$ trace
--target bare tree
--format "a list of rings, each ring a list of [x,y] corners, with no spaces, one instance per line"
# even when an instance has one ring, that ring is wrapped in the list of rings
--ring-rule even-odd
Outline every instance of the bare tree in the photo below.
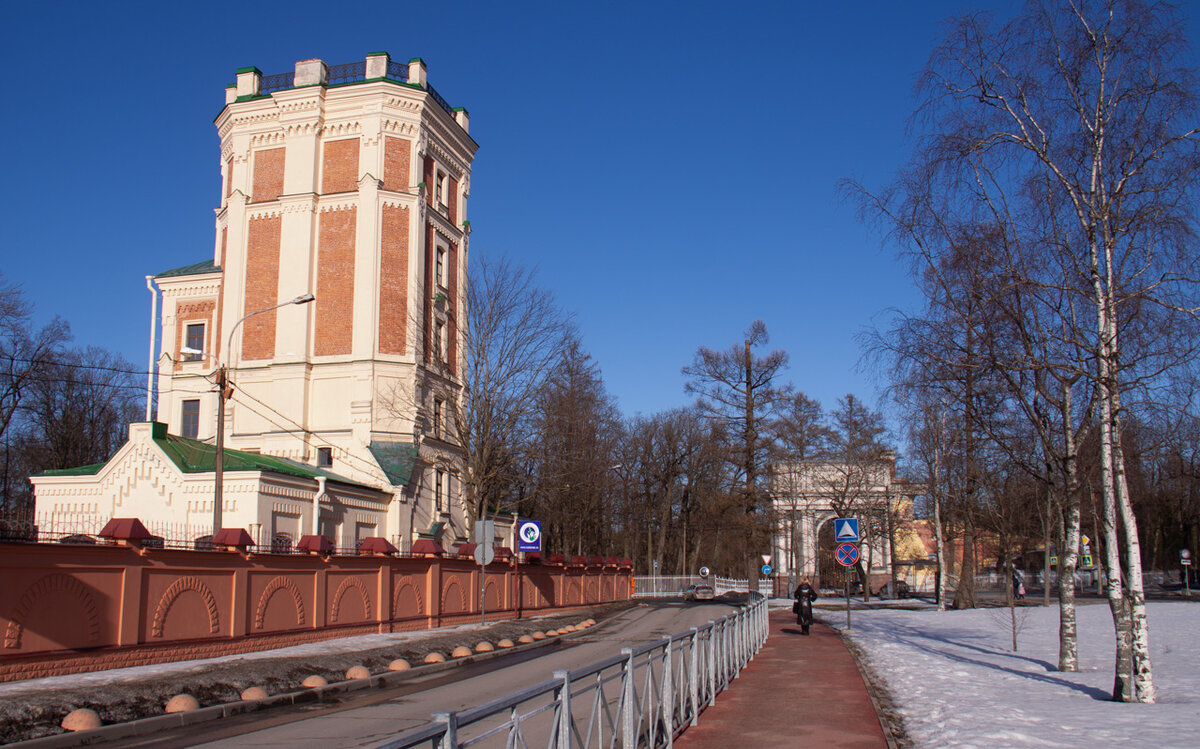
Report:
[[[444,404],[447,438],[462,450],[464,501],[469,518],[478,518],[481,512],[509,507],[521,498],[515,478],[524,472],[530,435],[529,424],[545,381],[560,358],[570,329],[567,318],[550,294],[536,285],[533,273],[504,260],[494,261],[483,259],[473,271],[468,285],[466,319],[462,334],[466,356],[461,392],[446,384],[438,399]]]
[[[29,508],[16,506],[15,498],[20,495],[23,504],[28,504],[28,493],[25,481],[29,469],[18,467],[14,447],[20,445],[20,439],[14,441],[14,426],[22,409],[26,408],[31,387],[42,379],[61,353],[63,345],[70,339],[69,329],[66,323],[57,318],[39,330],[35,330],[32,321],[32,307],[25,298],[19,286],[6,283],[0,272],[0,438],[4,440],[3,472],[0,482],[0,510],[25,510]]]
[[[1019,282],[1061,291],[1075,300],[1057,308],[1063,316],[1049,331],[1083,350],[1081,375],[1095,397],[1109,602],[1117,641],[1113,699],[1154,702],[1155,692],[1149,653],[1137,523],[1130,496],[1122,437],[1130,395],[1152,383],[1193,349],[1196,302],[1195,193],[1200,183],[1200,142],[1194,73],[1180,65],[1187,50],[1176,13],[1168,4],[1135,0],[1096,0],[1092,2],[1031,2],[1024,13],[998,28],[984,14],[959,18],[925,70],[919,88],[929,133],[917,155],[921,177],[943,197],[943,207],[963,225],[986,226],[1007,250],[1023,257]],[[1182,345],[1154,346],[1150,329],[1167,336],[1181,330],[1190,336]]]
[[[770,522],[765,511],[766,490],[763,484],[769,444],[767,427],[780,402],[782,392],[775,382],[776,375],[787,365],[787,353],[779,349],[762,356],[755,355],[752,350],[769,342],[765,323],[756,319],[747,330],[743,342],[723,351],[700,347],[692,364],[681,370],[687,376],[686,393],[697,395],[697,405],[705,417],[719,424],[732,439],[730,443],[731,463],[736,467],[739,483],[745,557],[749,576],[754,579],[757,566],[752,556],[756,545],[769,537]]]

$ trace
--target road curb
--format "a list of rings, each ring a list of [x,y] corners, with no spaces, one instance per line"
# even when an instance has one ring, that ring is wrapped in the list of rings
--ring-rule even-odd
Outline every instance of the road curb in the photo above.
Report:
[[[879,722],[889,749],[899,749],[895,728],[892,721],[881,707],[880,693],[887,697],[888,703],[892,701],[885,688],[881,686],[873,671],[865,660],[862,649],[845,635],[844,630],[825,624],[836,632],[852,656],[867,689],[867,693]],[[899,732],[903,735],[903,729]]]
[[[323,686],[282,693],[258,700],[238,701],[209,706],[186,712],[155,716],[104,726],[94,729],[50,736],[5,745],[21,749],[56,749],[82,746],[136,736],[143,736],[172,729],[280,706],[324,701],[327,696],[375,688],[380,689],[393,686],[416,678],[451,670],[467,665],[544,647],[594,631],[606,622],[599,622],[591,627],[529,643],[432,664],[423,664],[406,670],[385,672],[365,678],[340,681]]]

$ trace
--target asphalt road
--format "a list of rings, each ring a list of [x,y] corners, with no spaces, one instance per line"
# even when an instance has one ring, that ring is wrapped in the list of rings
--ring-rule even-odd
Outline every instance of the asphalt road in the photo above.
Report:
[[[393,688],[345,693],[339,701],[275,709],[260,713],[250,713],[137,739],[123,739],[122,746],[166,748],[199,746],[231,749],[235,747],[287,747],[291,749],[376,746],[401,733],[429,722],[434,712],[466,709],[549,679],[555,670],[581,668],[619,653],[622,647],[637,647],[729,614],[735,607],[725,603],[658,602],[636,606],[577,637],[533,650],[514,654],[407,681]]]

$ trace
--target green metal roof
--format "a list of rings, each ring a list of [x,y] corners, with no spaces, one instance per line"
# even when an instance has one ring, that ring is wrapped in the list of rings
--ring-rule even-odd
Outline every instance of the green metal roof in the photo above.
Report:
[[[263,471],[309,479],[323,477],[335,483],[378,491],[377,487],[358,483],[332,472],[279,457],[224,448],[223,472]],[[152,425],[152,438],[170,460],[184,473],[210,473],[215,471],[216,446],[201,441],[168,433],[166,424],[155,421]],[[107,463],[101,463],[77,468],[44,471],[41,476],[84,476],[97,474]]]
[[[67,469],[51,469],[43,471],[40,475],[45,476],[76,476],[95,475],[104,467],[105,463],[98,463]]]
[[[417,446],[410,442],[399,442],[373,441],[367,446],[377,462],[382,469],[393,486],[406,486],[410,481],[417,457]]]
[[[154,277],[158,278],[193,275],[220,272],[221,268],[215,265],[214,261],[210,260],[195,263],[161,272]]]

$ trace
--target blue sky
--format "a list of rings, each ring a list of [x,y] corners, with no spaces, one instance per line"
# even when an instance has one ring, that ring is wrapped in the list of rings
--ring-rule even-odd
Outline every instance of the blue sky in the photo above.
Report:
[[[875,402],[877,375],[859,368],[858,333],[886,319],[886,309],[918,304],[902,264],[835,190],[843,176],[881,187],[908,157],[913,81],[939,36],[940,20],[975,7],[1010,9],[1010,3],[896,2],[369,3],[243,3],[25,3],[6,7],[0,55],[9,79],[7,112],[0,122],[6,145],[4,275],[22,286],[43,320],[58,314],[70,322],[78,344],[104,346],[145,367],[150,303],[143,276],[211,257],[220,179],[215,118],[237,68],[254,64],[266,74],[290,71],[296,60],[319,57],[332,64],[361,60],[374,50],[427,61],[430,82],[453,104],[471,111],[471,134],[479,143],[469,206],[473,258],[503,254],[531,268],[575,318],[584,343],[626,415],[686,405],[681,372],[699,345],[727,348],[756,317],[767,322],[772,346],[791,352],[788,380],[829,407],[848,391]],[[1190,37],[1200,39],[1200,13],[1186,6]]]

